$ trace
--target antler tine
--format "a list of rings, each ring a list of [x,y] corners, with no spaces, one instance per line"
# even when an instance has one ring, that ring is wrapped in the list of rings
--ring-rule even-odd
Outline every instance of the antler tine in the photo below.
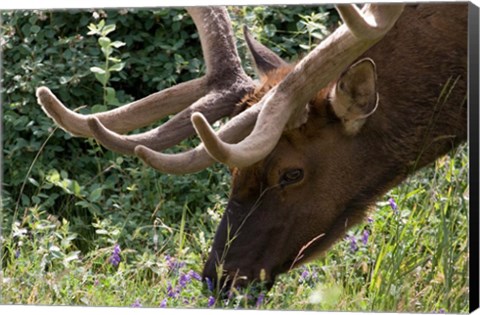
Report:
[[[232,166],[242,167],[250,165],[262,159],[272,151],[279,139],[292,114],[297,114],[299,108],[304,107],[315,93],[338,77],[343,70],[383,37],[386,32],[392,27],[404,9],[404,4],[374,5],[365,6],[361,15],[355,7],[344,6],[340,10],[348,21],[327,38],[299,63],[287,77],[260,101],[262,108],[252,133],[241,142],[233,145],[223,142],[210,128],[203,119],[195,119],[193,123],[208,152],[214,159]],[[351,25],[355,30],[348,29]],[[363,29],[367,35],[363,36]]]
[[[374,15],[377,7],[367,3],[361,11],[356,5],[350,4],[338,4],[336,8],[342,19],[354,36],[360,39],[370,39],[374,40],[379,37],[381,37],[394,25],[390,22],[394,19],[396,20],[403,10],[399,12],[396,6],[386,6],[381,9],[384,14]]]
[[[199,111],[203,113],[213,122],[223,117],[230,115],[235,105],[243,95],[254,88],[253,81],[244,73],[237,53],[229,17],[225,8],[217,7],[195,7],[186,9],[193,19],[199,33],[207,71],[203,77],[180,84],[111,111],[92,115],[80,115],[68,109],[45,87],[40,87],[37,91],[38,102],[42,105],[44,111],[61,127],[76,136],[93,137],[110,149],[125,154],[133,154],[134,147],[141,144],[156,150],[162,150],[176,144],[195,133],[190,121],[190,116],[193,111]],[[181,112],[172,119],[160,127],[142,134],[123,136],[117,134],[149,125],[153,122],[176,112]],[[213,97],[220,98],[213,102]],[[223,92],[221,97],[219,91]]]
[[[202,143],[194,149],[182,153],[174,154],[163,154],[152,150],[143,146],[137,146],[134,153],[141,158],[145,163],[161,172],[173,174],[184,174],[197,172],[209,166],[215,162],[206,151],[204,145]],[[233,118],[219,131],[218,136],[224,141],[230,143],[236,143],[246,137],[252,130],[261,108],[258,104],[246,109],[242,114]],[[198,113],[192,114],[192,120],[201,119],[205,119]],[[206,123],[209,128],[211,127]]]
[[[178,143],[189,135],[196,134],[190,119],[191,115],[196,112],[200,112],[205,113],[208,121],[212,123],[223,117],[228,116],[232,110],[231,104],[236,104],[240,100],[235,97],[247,91],[237,91],[233,88],[229,91],[221,91],[214,93],[210,93],[200,99],[189,107],[176,115],[171,119],[160,126],[144,133],[136,135],[120,135],[109,130],[97,119],[90,118],[89,126],[96,140],[105,147],[113,151],[129,155],[134,154],[134,148],[140,144],[156,151],[161,151]],[[210,108],[215,108],[215,111],[209,111]]]
[[[199,146],[192,150],[174,155],[161,153],[150,149],[142,145],[140,145],[135,148],[135,154],[151,167],[163,173],[179,175],[194,173],[202,170],[212,165],[215,161],[205,152],[203,148]]]
[[[153,94],[139,100],[107,112],[88,115],[79,114],[69,109],[46,87],[39,87],[36,93],[38,102],[47,115],[51,117],[61,128],[75,136],[88,137],[93,137],[93,134],[89,128],[87,122],[90,117],[95,117],[102,122],[105,126],[113,131],[120,133],[124,133],[150,124],[166,116],[177,112],[188,106],[206,93],[207,79],[204,77],[198,79],[192,80]]]

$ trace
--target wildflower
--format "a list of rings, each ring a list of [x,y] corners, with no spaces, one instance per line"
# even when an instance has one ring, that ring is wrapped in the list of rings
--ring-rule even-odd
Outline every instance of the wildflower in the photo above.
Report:
[[[208,299],[208,307],[210,307],[214,306],[214,305],[216,301],[214,297],[212,296],[211,295]]]
[[[160,304],[160,308],[165,308],[167,305],[167,298],[164,298]]]
[[[182,289],[183,288],[190,282],[191,278],[188,274],[185,274],[183,273],[180,275],[179,282],[180,285]]]
[[[139,298],[138,300],[137,298],[133,304],[131,304],[131,307],[142,307],[142,303],[141,305]]]
[[[20,251],[18,248],[15,252],[15,256],[14,254],[15,259],[18,259],[20,256]]]
[[[374,221],[372,217],[368,216],[367,218],[367,222],[370,224],[374,222],[372,221]]]
[[[257,296],[256,306],[257,308],[263,303],[265,295],[264,293],[260,293],[258,297]]]
[[[356,240],[355,236],[351,235],[353,236],[349,236],[348,238],[350,241],[350,248],[352,252],[356,252],[358,249],[357,241]]]
[[[200,281],[202,280],[202,278],[199,274],[192,270],[191,269],[188,273],[188,275],[192,278],[197,280]]]
[[[167,290],[167,295],[172,298],[176,298],[179,293],[179,290],[177,289],[174,290],[171,283],[169,282],[168,281]]]
[[[369,236],[370,235],[368,230],[366,229],[364,229],[362,236],[362,242],[365,246],[368,242]]]
[[[207,287],[209,291],[213,291],[214,287],[212,282],[207,276],[205,279],[207,286]]]
[[[301,282],[306,281],[310,278],[310,274],[307,268],[305,267],[304,266],[302,273],[301,273],[299,281]]]
[[[185,264],[184,262],[180,262],[176,259],[168,255],[165,255],[165,259],[167,263],[167,266],[170,271],[176,271],[181,268],[185,266]]]
[[[110,257],[109,262],[115,267],[117,267],[121,260],[120,255],[121,250],[119,245],[117,243],[114,247],[112,254]]]
[[[398,207],[394,199],[392,198],[390,198],[389,201],[390,206],[396,215],[398,212]]]

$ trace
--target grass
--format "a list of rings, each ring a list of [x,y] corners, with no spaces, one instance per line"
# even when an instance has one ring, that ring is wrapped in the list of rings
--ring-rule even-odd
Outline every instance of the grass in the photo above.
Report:
[[[4,235],[2,257],[1,304],[33,304],[144,307],[239,308],[279,310],[307,310],[431,312],[468,312],[468,153],[466,144],[420,172],[382,198],[372,210],[369,219],[349,232],[348,236],[329,250],[324,257],[280,276],[272,289],[264,295],[248,289],[232,292],[226,297],[219,296],[200,281],[199,276],[226,201],[226,175],[220,183],[212,183],[211,175],[206,176],[208,184],[224,194],[212,194],[200,202],[207,212],[182,199],[183,205],[172,215],[168,192],[172,183],[169,178],[140,188],[131,186],[132,194],[138,189],[158,199],[149,223],[145,223],[130,232],[128,220],[136,220],[135,213],[130,213],[125,222],[111,220],[107,217],[94,216],[90,228],[94,233],[93,242],[86,251],[78,240],[84,238],[75,227],[75,222],[52,215],[42,204],[19,211],[26,214],[24,219],[12,218],[11,234]],[[192,198],[205,195],[201,188],[191,184],[194,177],[186,176],[183,184],[192,186]],[[116,254],[119,259],[118,265],[111,260]],[[77,202],[89,203],[87,197]],[[101,198],[93,193],[92,200]],[[72,201],[66,207],[76,207]]]

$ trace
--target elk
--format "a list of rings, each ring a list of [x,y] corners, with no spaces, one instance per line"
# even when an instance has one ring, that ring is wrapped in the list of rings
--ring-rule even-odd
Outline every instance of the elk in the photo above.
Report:
[[[105,147],[123,154],[137,155],[147,164],[161,172],[180,174],[199,171],[216,162],[226,163],[231,170],[232,184],[230,197],[202,275],[222,283],[243,285],[259,279],[271,286],[276,276],[318,256],[344,235],[348,229],[363,220],[368,210],[379,198],[414,172],[445,154],[467,139],[467,4],[430,4],[366,4],[361,9],[354,5],[337,5],[343,24],[295,65],[288,64],[256,40],[245,29],[245,37],[261,80],[259,85],[245,74],[240,64],[227,11],[220,7],[187,8],[198,30],[206,65],[206,73],[203,77],[174,86],[108,112],[82,116],[66,108],[47,87],[39,87],[37,91],[38,102],[55,123],[73,135],[94,138]],[[196,132],[203,142],[198,147],[178,154],[160,153]],[[125,135],[129,131],[146,126],[172,113],[178,113],[165,124],[141,134]],[[231,119],[216,132],[209,126],[214,122],[229,115]]]

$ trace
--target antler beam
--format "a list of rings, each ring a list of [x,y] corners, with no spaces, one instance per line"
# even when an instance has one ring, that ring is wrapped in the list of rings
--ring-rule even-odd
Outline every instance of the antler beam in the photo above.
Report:
[[[405,5],[400,4],[384,5],[378,4],[364,5],[363,11],[359,11],[355,5],[342,5],[337,7],[345,23],[302,60],[287,77],[260,101],[262,108],[252,133],[238,144],[230,144],[222,141],[203,118],[197,116],[193,121],[194,125],[208,152],[215,160],[236,167],[244,167],[259,161],[271,152],[281,136],[292,115],[298,116],[297,111],[306,105],[315,93],[339,76],[343,70],[383,37],[394,24],[402,12]]]
[[[108,148],[124,154],[133,154],[136,146],[141,145],[157,150],[163,150],[196,133],[190,121],[190,117],[193,112],[202,112],[211,123],[231,114],[235,106],[243,96],[254,88],[254,83],[243,71],[236,49],[233,32],[228,14],[225,8],[217,7],[192,7],[187,10],[193,19],[199,33],[207,70],[204,77],[180,84],[137,101],[107,112],[90,115],[81,115],[70,110],[62,104],[48,88],[44,87],[37,88],[37,97],[39,103],[47,114],[62,128],[73,135],[87,137],[94,137],[102,144]],[[157,128],[141,134],[121,136],[117,133],[125,133],[148,125],[166,116],[177,112],[181,112],[163,125]]]

